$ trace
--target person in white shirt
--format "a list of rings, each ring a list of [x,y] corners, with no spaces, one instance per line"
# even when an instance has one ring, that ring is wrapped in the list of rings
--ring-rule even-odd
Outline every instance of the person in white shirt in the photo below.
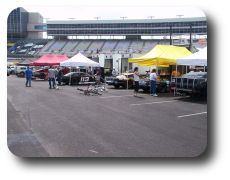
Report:
[[[112,76],[114,76],[114,78],[117,74],[116,70],[115,69],[114,67],[112,71]]]
[[[51,66],[50,67],[48,70],[48,75],[49,85],[49,89],[53,88],[51,87],[55,88],[56,85],[56,81],[55,80],[57,71]],[[51,84],[52,81],[52,86]]]
[[[137,95],[139,88],[139,78],[140,80],[139,76],[138,67],[135,67],[134,70],[134,96],[138,96]]]
[[[150,95],[153,96],[158,96],[156,93],[156,84],[157,76],[155,68],[154,70],[153,68],[150,74]]]

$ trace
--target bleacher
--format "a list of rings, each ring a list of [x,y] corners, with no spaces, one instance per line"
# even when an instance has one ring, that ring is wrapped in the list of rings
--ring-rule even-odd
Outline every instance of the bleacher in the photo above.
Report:
[[[79,41],[78,41],[71,40],[67,42],[64,47],[63,47],[61,52],[64,53],[68,54],[70,57],[72,55],[74,50],[77,46],[79,43]]]
[[[58,40],[60,41],[55,41],[49,49],[49,52],[58,53],[60,53],[64,47],[67,43],[67,41],[63,40]]]
[[[65,40],[29,40],[19,41],[15,43],[13,47],[8,47],[8,56],[19,57],[36,57],[41,56],[45,54],[56,53],[66,54],[67,56],[71,57],[80,52],[87,56],[93,57],[97,54],[105,54],[109,55],[114,54],[143,54],[151,50],[155,45],[160,44],[169,45],[171,41],[167,39],[163,40],[88,40],[90,39],[84,40]],[[202,47],[201,43],[195,41],[194,45],[198,48]],[[174,41],[175,43],[180,41]]]
[[[105,42],[106,41],[100,40],[96,40],[98,41],[92,41],[91,45],[88,47],[88,52],[93,53],[99,53]]]
[[[132,41],[129,47],[129,52],[136,53],[141,53],[143,48],[144,41]]]
[[[105,41],[104,45],[101,50],[102,52],[106,53],[110,53],[114,51],[114,49],[118,42],[117,40],[108,40],[106,41]]]
[[[7,48],[7,55],[11,57],[34,57],[45,45],[48,41],[46,40],[40,39],[38,40],[20,40],[16,42],[13,43],[14,45],[10,47]]]
[[[131,41],[129,40],[120,40],[114,49],[115,53],[128,53],[128,48],[130,45]]]

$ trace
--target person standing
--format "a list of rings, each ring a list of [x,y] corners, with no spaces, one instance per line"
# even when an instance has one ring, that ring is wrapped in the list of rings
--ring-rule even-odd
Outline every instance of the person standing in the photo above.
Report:
[[[112,76],[116,77],[117,73],[114,67],[112,71]]]
[[[150,95],[152,96],[156,96],[154,97],[158,96],[156,93],[156,84],[157,76],[155,68],[154,70],[153,68],[150,74]]]
[[[90,65],[87,70],[87,72],[91,77],[92,75],[92,69]]]
[[[53,68],[51,65],[48,71],[48,75],[49,85],[49,89],[53,88],[51,87],[55,88],[56,83],[55,82],[56,70],[54,69]],[[51,83],[52,81],[52,85]]]
[[[101,81],[101,74],[99,69],[97,69],[97,71],[95,75],[93,76],[95,76],[96,84],[99,85]]]
[[[135,67],[134,70],[134,96],[138,96],[137,95],[139,88],[139,78],[140,80],[139,76],[138,67]]]
[[[61,85],[62,78],[63,76],[63,72],[61,68],[59,66],[57,69],[57,77],[58,85]]]
[[[26,87],[31,87],[31,82],[33,73],[29,66],[28,66],[25,72],[26,82],[26,84],[25,82]],[[28,84],[29,84],[29,85],[28,86]]]

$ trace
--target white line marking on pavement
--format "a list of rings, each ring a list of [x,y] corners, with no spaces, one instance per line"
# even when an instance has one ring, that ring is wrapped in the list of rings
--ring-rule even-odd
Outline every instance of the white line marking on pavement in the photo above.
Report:
[[[94,150],[88,150],[93,153],[98,154],[98,152]]]
[[[102,98],[110,98],[121,97],[134,96],[132,95],[125,95],[121,96],[111,96],[99,97]]]
[[[145,105],[153,104],[166,103],[178,101],[179,100],[174,100],[170,101],[160,101],[147,103],[134,104],[130,104],[130,106],[134,106]]]
[[[207,114],[207,112],[199,112],[201,113],[197,113],[185,115],[177,116],[179,118],[193,116],[203,114]]]

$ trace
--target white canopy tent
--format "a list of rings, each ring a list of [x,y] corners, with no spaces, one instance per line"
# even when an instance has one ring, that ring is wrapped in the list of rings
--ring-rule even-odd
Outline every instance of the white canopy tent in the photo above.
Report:
[[[176,64],[179,65],[197,66],[207,66],[207,47],[204,48],[197,52],[189,56],[185,56],[187,57],[177,59]]]
[[[71,58],[67,60],[60,63],[60,66],[71,67],[87,66],[87,67],[91,66],[92,67],[100,67],[99,63],[95,62],[92,60],[86,57],[79,52],[79,53],[74,56]]]
[[[201,49],[197,52],[191,55],[181,58],[177,59],[176,62],[176,73],[177,71],[177,67],[178,65],[182,65],[186,66],[186,74],[187,72],[187,66],[203,66],[204,68],[204,72],[205,70],[205,66],[207,66],[207,47],[206,47],[202,49]],[[174,92],[174,97],[177,91],[175,87]],[[176,79],[176,84],[177,82],[177,77]]]

